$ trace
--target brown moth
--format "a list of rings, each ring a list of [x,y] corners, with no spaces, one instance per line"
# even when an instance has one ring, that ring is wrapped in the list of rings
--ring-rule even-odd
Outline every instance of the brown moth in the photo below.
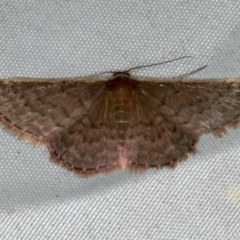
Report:
[[[154,79],[138,80],[133,78],[127,73],[122,72],[114,75],[111,79],[105,80],[85,78],[63,79],[39,79],[17,78],[0,80],[0,121],[5,128],[32,143],[42,144],[47,147],[53,160],[65,167],[81,175],[88,175],[112,170],[118,168],[137,168],[160,167],[164,165],[173,165],[179,160],[186,158],[187,153],[194,151],[195,145],[202,134],[211,132],[220,137],[226,125],[236,126],[240,117],[240,79],[229,79],[221,80],[211,79],[202,81],[178,79]]]

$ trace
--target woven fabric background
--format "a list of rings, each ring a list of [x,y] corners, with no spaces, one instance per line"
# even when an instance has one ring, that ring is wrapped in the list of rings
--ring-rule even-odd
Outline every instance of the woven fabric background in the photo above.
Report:
[[[166,168],[161,170],[151,169],[142,173],[130,173],[126,171],[118,171],[85,179],[81,178],[50,162],[48,151],[43,147],[34,147],[16,138],[0,128],[0,239],[161,239],[240,239],[240,128],[228,131],[223,138],[217,139],[210,135],[203,136],[197,146],[198,153],[189,156],[188,160],[181,163],[173,170]],[[207,68],[191,77],[198,78],[213,78],[240,77],[240,1],[210,0],[168,0],[164,1],[138,0],[81,1],[75,0],[0,0],[0,78],[21,77],[67,77],[86,76],[108,70],[124,70],[134,66],[159,62],[187,55],[194,57],[155,67],[141,69],[131,72],[134,77],[173,77],[189,72],[206,64]]]

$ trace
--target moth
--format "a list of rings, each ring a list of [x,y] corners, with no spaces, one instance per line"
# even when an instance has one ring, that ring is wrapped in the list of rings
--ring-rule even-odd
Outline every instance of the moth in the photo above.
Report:
[[[235,78],[223,79],[193,80],[181,78],[177,79],[147,79],[139,80],[130,76],[128,72],[120,72],[108,79],[88,78],[58,79],[43,79],[21,78],[4,79],[0,80],[0,121],[7,130],[31,143],[45,145],[48,149],[53,160],[64,167],[84,176],[113,170],[117,168],[144,169],[151,167],[159,168],[165,165],[173,166],[178,161],[186,158],[187,154],[195,151],[195,146],[201,135],[211,132],[220,137],[225,130],[226,125],[235,127],[239,122],[240,110],[240,79]]]

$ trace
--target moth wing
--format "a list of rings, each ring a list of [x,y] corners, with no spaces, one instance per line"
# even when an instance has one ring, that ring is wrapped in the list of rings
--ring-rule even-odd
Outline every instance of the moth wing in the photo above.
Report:
[[[37,142],[46,141],[58,132],[60,132],[86,113],[93,103],[97,100],[104,90],[105,86],[101,81],[83,81],[73,80],[69,81],[62,79],[63,80],[29,79],[12,79],[8,80],[0,80],[0,120],[4,126],[16,133],[16,134],[24,137],[28,140]]]
[[[99,172],[105,172],[119,166],[118,165],[117,161],[119,157],[118,144],[118,136],[115,124],[115,122],[110,105],[109,93],[107,89],[91,106],[86,113],[69,126],[65,131],[61,131],[58,135],[51,139],[49,149],[53,158],[58,163],[71,170],[83,175],[90,175]]]
[[[143,82],[139,84],[136,93],[135,118],[135,122],[129,129],[128,136],[126,143],[128,158],[132,165],[141,166],[160,166],[168,164],[172,164],[176,161],[185,157],[186,153],[193,151],[195,143],[198,141],[200,135],[206,133],[213,132],[219,136],[224,130],[224,126],[238,123],[240,112],[240,83],[238,79],[219,81],[215,80],[203,81],[176,82],[172,81],[154,82]]]

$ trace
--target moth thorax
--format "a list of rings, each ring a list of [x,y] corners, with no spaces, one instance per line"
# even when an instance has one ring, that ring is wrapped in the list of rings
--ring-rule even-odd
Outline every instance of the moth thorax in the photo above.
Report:
[[[114,118],[116,125],[118,133],[119,141],[122,142],[124,141],[126,135],[126,131],[128,127],[129,123],[129,118],[132,107],[133,99],[133,93],[132,89],[122,87],[116,90],[113,95],[113,108]]]

